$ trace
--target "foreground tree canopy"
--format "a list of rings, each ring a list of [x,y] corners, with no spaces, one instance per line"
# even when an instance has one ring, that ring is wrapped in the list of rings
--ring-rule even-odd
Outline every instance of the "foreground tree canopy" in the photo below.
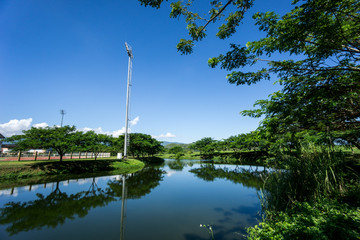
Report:
[[[256,117],[265,116],[262,127],[274,134],[284,134],[290,132],[300,132],[306,130],[312,130],[330,133],[359,148],[360,118],[360,69],[359,65],[360,57],[360,2],[356,0],[293,0],[293,9],[281,17],[273,12],[257,13],[252,16],[260,31],[266,32],[266,37],[243,45],[236,43],[231,44],[229,52],[209,59],[208,64],[212,67],[219,67],[232,72],[226,76],[229,82],[238,85],[253,84],[263,80],[269,80],[271,74],[276,74],[283,89],[275,93],[267,100],[260,100],[255,104],[260,108],[241,112],[246,116]],[[254,4],[255,0],[240,0],[218,1],[209,1],[209,8],[206,15],[192,10],[193,6],[192,1],[176,2],[170,2],[171,9],[170,17],[175,18],[184,17],[189,33],[189,39],[181,39],[177,47],[178,51],[185,55],[193,52],[194,43],[202,40],[206,35],[206,30],[211,24],[221,22],[217,35],[221,40],[232,36],[248,11]],[[164,0],[138,0],[144,5],[159,8]],[[266,67],[253,67],[257,71],[249,72],[242,71],[241,68],[255,65],[261,62],[267,63]],[[278,53],[283,54],[283,59],[278,60]]]

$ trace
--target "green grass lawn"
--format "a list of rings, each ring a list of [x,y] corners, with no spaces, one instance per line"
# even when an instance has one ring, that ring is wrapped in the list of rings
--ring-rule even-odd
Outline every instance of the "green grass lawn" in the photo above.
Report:
[[[58,160],[34,161],[0,161],[0,179],[16,179],[37,176],[68,174],[83,174],[110,171],[116,171],[120,173],[128,173],[135,172],[142,169],[145,164],[138,160],[133,159],[121,160],[114,158],[104,158],[96,160],[88,159],[66,159],[61,162]]]

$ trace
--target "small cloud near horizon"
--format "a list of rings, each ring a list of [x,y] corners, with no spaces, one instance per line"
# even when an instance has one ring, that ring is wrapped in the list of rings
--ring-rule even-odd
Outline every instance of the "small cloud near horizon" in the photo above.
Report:
[[[33,127],[38,128],[44,128],[48,127],[48,124],[44,122],[42,123],[34,124]]]
[[[101,127],[93,129],[94,128],[90,128],[86,127],[85,128],[81,128],[77,130],[83,132],[93,131],[98,134],[102,134],[111,135],[114,137],[118,137],[123,134],[125,133],[125,127],[122,128],[118,130],[112,131],[103,131],[103,129]],[[131,132],[131,129],[129,129],[129,132]]]
[[[98,134],[102,134],[111,135],[114,137],[119,137],[119,136],[124,134],[125,132],[125,127],[123,127],[120,129],[112,131],[103,131],[103,129],[101,127],[93,129],[94,128],[90,128],[86,127],[85,128],[81,128],[77,130],[80,131],[84,132],[93,131]],[[138,116],[129,122],[131,126],[135,126],[139,121],[139,116]],[[131,129],[130,128],[128,129],[129,133],[131,133]]]
[[[161,134],[158,136],[151,136],[156,139],[161,138],[174,138],[177,136],[169,132],[165,133],[167,134]]]

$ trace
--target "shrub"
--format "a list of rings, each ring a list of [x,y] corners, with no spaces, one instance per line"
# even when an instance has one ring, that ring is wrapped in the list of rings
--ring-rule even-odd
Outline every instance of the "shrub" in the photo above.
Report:
[[[353,208],[348,205],[332,200],[322,200],[312,204],[305,202],[301,203],[297,202],[292,209],[285,212],[281,211],[277,212],[271,212],[267,211],[267,219],[262,222],[258,225],[254,227],[248,228],[248,239],[252,240],[259,239],[300,239],[315,240],[360,239],[360,212],[359,208]]]

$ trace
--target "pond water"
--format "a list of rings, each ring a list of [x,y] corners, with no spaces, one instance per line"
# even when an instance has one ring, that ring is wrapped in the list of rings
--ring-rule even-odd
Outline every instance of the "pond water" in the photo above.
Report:
[[[247,227],[255,225],[261,219],[258,192],[261,185],[260,176],[262,168],[245,166],[205,164],[194,164],[190,161],[182,161],[168,160],[160,166],[147,167],[140,172],[124,176],[106,176],[81,179],[75,179],[0,190],[0,239],[35,239],[39,240],[74,239],[102,239],[107,240],[111,239],[130,240],[144,239],[203,240],[209,239],[210,235],[206,228],[200,228],[200,223],[212,226],[215,240],[228,239],[242,239]]]

